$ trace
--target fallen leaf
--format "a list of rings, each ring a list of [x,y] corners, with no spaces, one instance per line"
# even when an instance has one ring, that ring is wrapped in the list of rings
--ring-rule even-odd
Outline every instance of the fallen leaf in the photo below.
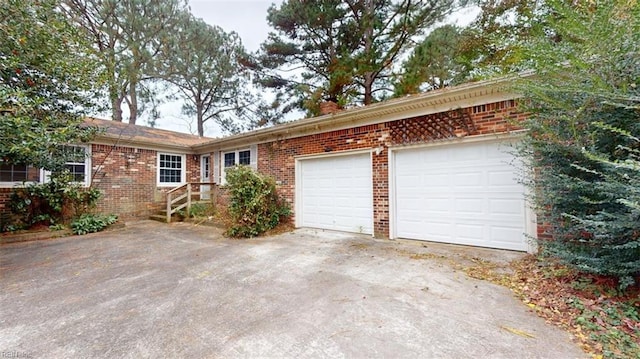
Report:
[[[506,326],[502,326],[499,328],[501,328],[512,333],[523,337],[530,338],[535,338],[535,336],[534,335],[518,329],[513,328]]]

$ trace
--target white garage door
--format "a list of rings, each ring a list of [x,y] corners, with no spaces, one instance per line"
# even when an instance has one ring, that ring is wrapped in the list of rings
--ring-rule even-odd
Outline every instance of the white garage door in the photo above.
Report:
[[[300,160],[297,169],[297,193],[298,199],[296,211],[297,225],[301,227],[309,227],[372,234],[372,191],[371,160],[370,153],[338,156]]]
[[[395,237],[516,250],[526,250],[525,230],[526,226],[526,211],[523,185],[517,182],[517,171],[512,164],[514,157],[507,152],[512,148],[506,144],[494,141],[479,142],[428,147],[394,151],[395,181]]]

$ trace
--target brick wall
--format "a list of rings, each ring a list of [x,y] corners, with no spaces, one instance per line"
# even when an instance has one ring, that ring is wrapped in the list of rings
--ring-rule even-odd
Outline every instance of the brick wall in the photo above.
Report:
[[[260,144],[259,148],[258,170],[275,178],[279,186],[279,190],[293,209],[295,196],[295,157],[299,156],[360,149],[369,149],[376,150],[373,154],[372,171],[374,236],[386,239],[389,235],[389,194],[388,171],[388,147],[424,143],[436,140],[443,140],[449,138],[502,133],[519,128],[513,124],[524,119],[525,115],[517,111],[515,101],[510,100],[453,111],[372,125],[364,126]]]
[[[157,151],[127,147],[116,147],[105,145],[92,145],[92,178],[93,186],[101,191],[103,195],[97,206],[97,211],[105,213],[114,213],[125,219],[146,217],[155,212],[165,207],[166,192],[174,187],[157,187]],[[186,181],[191,182],[199,181],[200,175],[199,156],[186,155]]]
[[[12,192],[12,188],[0,188],[0,213],[8,212],[9,211],[8,204],[10,196]]]
[[[102,213],[113,213],[119,215],[121,219],[143,218],[165,207],[166,192],[173,187],[157,187],[157,151],[120,146],[100,145],[94,144],[91,151],[92,179],[92,186],[102,191],[102,197],[98,202],[96,210]],[[186,155],[186,180],[190,182],[200,182],[200,156]],[[0,188],[0,213],[9,213],[8,202],[13,188]]]

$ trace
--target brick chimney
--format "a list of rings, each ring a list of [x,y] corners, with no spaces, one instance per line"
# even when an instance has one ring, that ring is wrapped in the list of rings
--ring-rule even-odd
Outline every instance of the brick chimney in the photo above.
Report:
[[[332,101],[323,101],[320,105],[320,114],[323,115],[333,114],[341,110],[339,106],[336,102]]]

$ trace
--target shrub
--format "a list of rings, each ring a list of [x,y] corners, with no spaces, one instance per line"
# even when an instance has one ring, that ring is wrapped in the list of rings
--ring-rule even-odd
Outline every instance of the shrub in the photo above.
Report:
[[[84,188],[78,184],[73,182],[67,171],[51,176],[50,182],[29,184],[24,187],[15,189],[10,197],[9,206],[14,216],[12,225],[17,228],[27,228],[37,223],[55,224],[68,221],[72,217],[76,218],[95,206],[101,195],[100,191],[94,188]]]
[[[206,217],[213,214],[215,212],[213,204],[196,203],[192,203],[189,214],[189,217],[193,217],[197,218],[202,217]]]
[[[84,234],[102,231],[104,229],[108,226],[116,222],[118,217],[115,215],[105,215],[87,214],[83,214],[77,219],[71,222],[71,228],[73,233],[77,235],[82,235]]]
[[[230,197],[229,202],[229,214],[231,218],[231,225],[227,230],[227,235],[234,237],[253,237],[277,226],[282,218],[290,215],[290,210],[286,203],[278,196],[275,183],[273,179],[259,174],[246,166],[237,166],[226,171],[227,185]]]
[[[533,187],[540,222],[548,225],[552,239],[541,238],[542,253],[556,257],[584,272],[617,277],[621,288],[629,287],[640,272],[640,117],[640,4],[633,2],[603,2],[593,7],[572,6],[560,1],[553,1],[558,21],[550,23],[564,41],[559,43],[543,40],[532,47],[531,53],[538,66],[537,71],[540,75],[529,80],[521,89],[526,99],[526,110],[531,114],[522,152],[529,157],[535,176]]]

